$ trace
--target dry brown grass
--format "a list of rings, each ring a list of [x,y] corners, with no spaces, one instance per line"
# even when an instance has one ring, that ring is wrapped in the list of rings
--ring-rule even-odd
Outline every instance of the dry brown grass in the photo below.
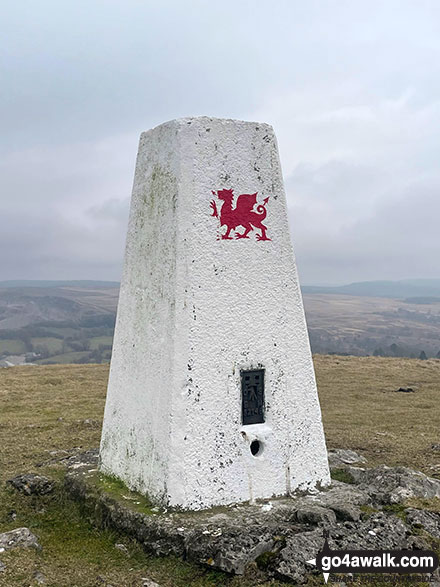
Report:
[[[440,360],[433,359],[426,361],[398,358],[322,356],[316,355],[314,359],[327,443],[329,448],[351,448],[360,452],[368,459],[370,465],[384,463],[390,465],[405,465],[422,471],[432,476],[440,474],[440,451],[433,451],[430,445],[440,443]],[[395,393],[399,387],[412,387],[416,393]]]
[[[0,479],[6,479],[18,471],[35,470],[35,463],[50,459],[50,451],[70,449],[77,447],[88,448],[98,446],[108,377],[108,365],[55,365],[37,367],[29,366],[0,369],[0,440],[2,448],[1,459]]]
[[[0,560],[6,564],[6,572],[0,572],[0,587],[20,587],[37,584],[33,576],[38,571],[44,575],[47,587],[141,587],[144,577],[152,578],[163,587],[211,587],[215,586],[252,587],[255,583],[252,577],[234,578],[171,557],[159,558],[147,556],[138,544],[112,532],[96,530],[83,515],[79,505],[71,501],[60,490],[54,495],[36,499],[22,496],[5,487],[5,480],[21,472],[37,472],[54,476],[61,472],[43,465],[55,457],[50,452],[78,448],[85,450],[99,445],[108,374],[108,365],[56,365],[33,367],[29,366],[0,369],[0,528],[0,532],[27,525],[38,537],[43,547],[40,552],[18,549],[1,554]],[[116,549],[114,544],[122,542],[128,547],[128,556]],[[16,520],[11,519],[11,511],[16,511]],[[282,583],[270,583],[274,587]]]
[[[223,585],[246,587],[255,584],[251,579],[231,579],[222,574],[203,570],[193,565],[173,559],[156,559],[145,555],[139,546],[115,534],[96,530],[83,518],[77,505],[59,495],[35,500],[17,495],[4,487],[4,481],[15,474],[28,471],[46,471],[45,467],[36,468],[36,464],[51,460],[50,452],[80,447],[85,450],[99,444],[108,373],[108,365],[53,365],[55,366],[0,368],[0,494],[0,532],[21,526],[28,526],[39,536],[43,547],[41,552],[19,550],[1,554],[1,560],[7,564],[6,573],[0,573],[0,586],[11,587],[35,584],[33,575],[37,569],[45,575],[49,587],[85,587],[109,584],[120,587],[142,585],[142,577],[149,576],[164,586],[201,586]],[[367,357],[314,356],[315,364],[328,448],[352,448],[364,454],[372,465],[381,463],[408,465],[432,475],[440,472],[440,453],[432,450],[431,445],[440,442],[440,360],[390,359]],[[115,549],[114,544],[123,541],[129,548],[128,556]],[[416,388],[415,394],[393,393],[400,386]],[[18,512],[16,521],[10,518],[10,510]]]

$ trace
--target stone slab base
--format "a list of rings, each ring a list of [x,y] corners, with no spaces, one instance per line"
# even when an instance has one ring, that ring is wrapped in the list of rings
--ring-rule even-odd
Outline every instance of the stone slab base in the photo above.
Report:
[[[403,503],[410,497],[440,498],[440,481],[402,467],[367,469],[343,465],[345,477],[350,483],[333,481],[331,488],[311,494],[263,501],[255,504],[243,504],[195,512],[178,512],[151,508],[142,496],[130,491],[118,481],[104,476],[97,469],[97,451],[90,451],[66,460],[68,470],[65,480],[66,489],[72,497],[81,501],[98,526],[116,529],[138,540],[148,552],[160,556],[173,555],[232,574],[244,574],[249,564],[256,563],[266,579],[272,577],[289,582],[304,583],[315,571],[306,561],[314,558],[324,543],[323,530],[329,530],[329,543],[331,548],[377,549],[383,548],[410,549],[439,547],[440,541],[440,513],[407,507]]]

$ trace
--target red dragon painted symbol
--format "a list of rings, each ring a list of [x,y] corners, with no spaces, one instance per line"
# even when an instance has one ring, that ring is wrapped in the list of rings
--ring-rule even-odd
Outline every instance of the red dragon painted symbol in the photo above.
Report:
[[[256,235],[257,241],[267,241],[272,240],[266,236],[267,227],[262,223],[267,214],[266,207],[269,197],[265,198],[262,204],[259,204],[254,212],[254,207],[257,202],[257,192],[253,194],[242,194],[237,197],[235,208],[232,207],[234,195],[232,189],[224,189],[216,191],[212,191],[212,195],[217,195],[218,199],[223,202],[219,213],[215,200],[211,200],[212,216],[219,218],[220,226],[227,226],[226,233],[221,235],[222,239],[232,240],[231,231],[242,225],[244,229],[244,233],[236,232],[235,239],[249,238],[248,233],[256,228],[261,230],[261,234]]]

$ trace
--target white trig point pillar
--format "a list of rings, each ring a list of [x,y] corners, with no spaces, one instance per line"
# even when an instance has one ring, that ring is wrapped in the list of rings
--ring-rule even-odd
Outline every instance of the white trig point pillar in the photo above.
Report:
[[[119,477],[131,488],[146,494],[156,503],[189,510],[283,495],[329,483],[328,463],[316,386],[299,284],[289,234],[285,196],[275,136],[270,125],[203,117],[169,121],[141,135],[136,169],[100,453],[101,471]]]

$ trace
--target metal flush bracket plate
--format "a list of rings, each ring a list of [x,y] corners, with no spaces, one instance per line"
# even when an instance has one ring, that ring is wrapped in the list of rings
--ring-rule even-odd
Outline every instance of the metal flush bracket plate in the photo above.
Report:
[[[264,423],[265,419],[264,414],[265,410],[264,389],[264,381],[265,369],[258,369],[254,370],[240,370],[241,380],[242,412],[242,424],[245,425],[260,423]]]

